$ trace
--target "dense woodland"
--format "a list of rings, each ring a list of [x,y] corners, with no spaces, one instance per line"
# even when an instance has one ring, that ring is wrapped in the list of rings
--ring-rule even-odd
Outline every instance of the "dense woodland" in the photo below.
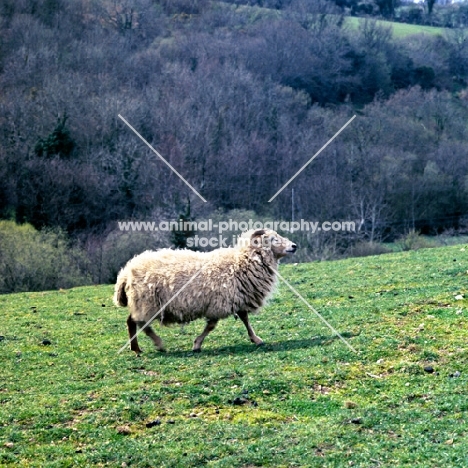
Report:
[[[362,20],[358,28],[345,21],[353,6],[340,1],[228,2],[185,0],[2,0],[0,10],[0,218],[29,224],[44,232],[61,229],[97,268],[89,273],[93,281],[110,281],[129,254],[127,250],[103,273],[101,261],[109,242],[116,244],[116,220],[176,219],[182,213],[193,220],[236,210],[274,219],[359,220],[360,232],[352,237],[333,240],[335,250],[345,252],[354,242],[391,240],[413,229],[428,234],[464,227],[468,208],[468,41],[465,29],[452,27],[443,35],[424,35],[398,38],[371,17]],[[209,202],[203,203],[117,118],[121,113]],[[355,113],[358,118],[270,204],[268,201],[278,189]],[[307,239],[309,251],[322,248],[325,241]],[[385,17],[386,10],[375,2],[374,13]]]

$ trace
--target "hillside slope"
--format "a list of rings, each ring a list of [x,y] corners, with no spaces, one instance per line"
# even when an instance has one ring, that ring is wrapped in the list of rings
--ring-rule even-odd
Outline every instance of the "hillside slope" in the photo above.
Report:
[[[138,359],[129,350],[116,354],[126,341],[125,310],[115,308],[111,303],[112,286],[78,288],[73,290],[1,296],[0,353],[0,466],[116,466],[213,467],[306,466],[453,467],[468,466],[466,439],[468,431],[467,374],[468,310],[466,301],[468,270],[468,246],[455,246],[333,262],[282,266],[281,273],[360,353],[354,354],[283,284],[263,312],[252,319],[254,328],[268,344],[258,349],[249,343],[241,323],[232,319],[224,321],[207,339],[201,355],[190,353],[191,342],[203,323],[160,330],[169,351],[165,354],[156,353],[147,337],[140,339],[144,354]]]
[[[440,35],[444,35],[444,28],[421,25],[410,24],[406,23],[395,22],[383,20],[379,20],[376,22],[380,25],[387,27],[391,27],[393,31],[393,35],[395,38],[399,38],[413,35],[417,34]],[[354,28],[358,27],[360,22],[365,20],[361,18],[355,17],[347,17],[346,20],[347,24]]]

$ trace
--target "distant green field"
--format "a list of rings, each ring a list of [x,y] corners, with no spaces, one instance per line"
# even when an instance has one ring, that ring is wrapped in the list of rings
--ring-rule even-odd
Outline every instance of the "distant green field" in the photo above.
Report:
[[[445,28],[409,24],[382,20],[378,20],[378,23],[393,28],[394,37],[405,37],[411,35],[419,34],[423,33],[433,35],[443,35]],[[222,2],[218,2],[223,6],[229,8],[238,13],[249,13],[250,22],[252,23],[261,19],[276,19],[281,17],[281,10],[244,5],[239,6],[229,5]],[[353,28],[357,28],[360,22],[365,20],[363,18],[353,17],[346,17],[346,23]]]
[[[411,35],[419,34],[423,33],[433,35],[443,35],[444,31],[444,28],[427,26],[424,26],[402,23],[379,20],[378,23],[382,25],[392,27],[394,35],[394,37],[405,37]],[[358,27],[360,21],[363,21],[363,18],[349,17],[346,20],[349,25],[356,28]]]
[[[146,336],[139,340],[144,353],[138,358],[129,350],[116,354],[127,339],[125,321],[127,311],[111,305],[112,286],[78,288],[70,290],[0,296],[0,467],[9,467],[315,467],[468,467],[467,439],[468,435],[468,245],[462,245],[331,262],[282,266],[281,273],[358,351],[356,355],[325,326],[283,283],[267,307],[251,323],[267,344],[259,349],[249,343],[242,323],[228,318],[207,338],[201,355],[190,353],[192,339],[203,328],[203,322],[160,330],[169,352],[157,353]]]

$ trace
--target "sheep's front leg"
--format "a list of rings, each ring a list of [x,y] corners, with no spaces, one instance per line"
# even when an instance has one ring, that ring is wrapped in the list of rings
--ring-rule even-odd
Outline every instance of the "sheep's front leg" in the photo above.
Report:
[[[202,333],[194,340],[193,352],[201,352],[201,347],[204,340],[209,333],[213,330],[214,330],[218,322],[218,319],[208,319],[207,322],[206,326]]]
[[[127,324],[129,336],[130,340],[131,350],[138,354],[142,352],[140,348],[139,347],[137,337],[137,324],[132,318],[130,314],[127,319]]]
[[[164,352],[166,351],[163,344],[162,340],[154,331],[151,327],[152,326],[148,326],[143,330],[147,336],[151,338],[154,344],[159,351]]]
[[[238,316],[242,321],[247,329],[250,340],[258,346],[263,345],[264,343],[262,339],[256,335],[251,325],[250,324],[248,317],[248,313],[244,311],[241,311],[237,313]]]

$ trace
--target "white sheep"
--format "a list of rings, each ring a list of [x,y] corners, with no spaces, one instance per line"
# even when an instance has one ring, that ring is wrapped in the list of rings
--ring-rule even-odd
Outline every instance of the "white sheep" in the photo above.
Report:
[[[127,321],[132,350],[141,354],[136,335],[137,327],[144,328],[144,332],[151,338],[158,350],[165,351],[161,338],[149,326],[153,320],[157,320],[163,325],[187,323],[200,318],[206,318],[207,322],[205,329],[194,341],[193,352],[200,352],[204,339],[216,326],[218,321],[231,315],[237,315],[246,326],[250,340],[257,345],[262,345],[263,341],[255,333],[248,320],[248,314],[259,310],[272,291],[276,280],[276,270],[280,258],[295,252],[297,248],[295,244],[271,230],[258,230],[245,233],[239,238],[238,245],[234,248],[223,248],[208,252],[195,252],[188,250],[178,250],[164,249],[157,251],[147,251],[131,259],[119,273],[115,287],[114,303],[119,306],[128,306],[130,312]]]

